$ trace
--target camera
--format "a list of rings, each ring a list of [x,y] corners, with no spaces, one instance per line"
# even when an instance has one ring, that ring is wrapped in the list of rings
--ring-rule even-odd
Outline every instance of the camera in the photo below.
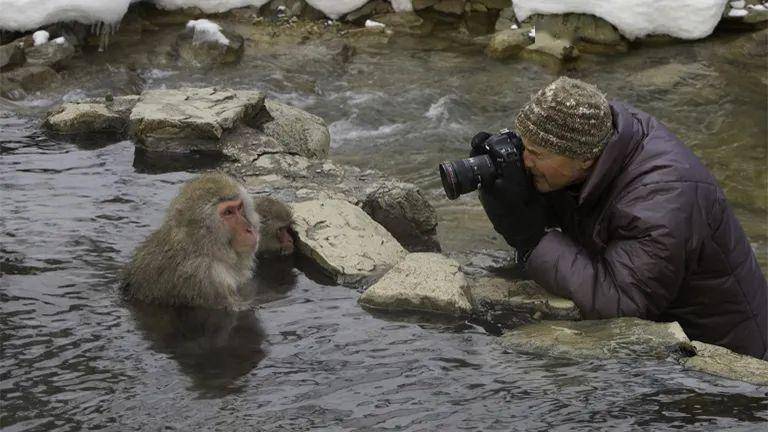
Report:
[[[443,187],[448,198],[453,200],[462,195],[484,187],[489,188],[501,174],[504,165],[511,163],[523,170],[523,146],[521,138],[513,132],[503,128],[499,133],[490,136],[482,142],[473,139],[472,148],[472,154],[478,154],[477,156],[453,161],[447,161],[440,164],[439,169]]]

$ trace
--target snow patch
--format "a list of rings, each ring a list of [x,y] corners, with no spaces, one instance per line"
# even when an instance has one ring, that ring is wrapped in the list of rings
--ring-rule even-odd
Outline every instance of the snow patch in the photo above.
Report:
[[[413,10],[412,0],[391,0],[391,4],[395,12],[412,12]]]
[[[743,9],[731,9],[728,13],[728,17],[742,17],[747,16],[749,12],[747,10]]]
[[[738,0],[736,1],[731,1],[730,3],[731,8],[742,9],[745,7],[746,3],[746,1],[744,0]]]
[[[335,20],[346,14],[359,8],[366,4],[369,0],[306,0],[307,3],[314,8],[322,12],[327,16]]]
[[[33,40],[33,44],[34,46],[38,46],[44,44],[48,42],[50,36],[48,32],[44,30],[41,30],[34,32],[32,36]]]
[[[61,36],[52,40],[53,43],[60,45],[64,45],[66,42],[66,41],[65,37]]]
[[[159,8],[167,10],[171,10],[194,7],[201,9],[204,13],[221,13],[236,8],[250,6],[259,7],[267,3],[270,0],[149,0]]]
[[[193,32],[192,44],[195,45],[207,42],[214,42],[223,45],[229,45],[230,42],[221,31],[221,27],[216,23],[206,19],[201,19],[197,20],[190,20],[186,26],[187,30]]]
[[[629,40],[653,34],[664,34],[683,39],[698,39],[708,36],[719,22],[728,0],[554,0],[514,0],[513,6],[517,19],[523,21],[533,14],[554,14],[577,13],[588,14],[600,17],[612,24]]]
[[[6,12],[0,14],[0,29],[16,31],[25,31],[35,29],[56,22],[75,21],[86,24],[91,24],[99,22],[112,23],[119,22],[127,10],[132,0],[0,0],[1,9]]]
[[[386,26],[383,23],[368,19],[367,21],[366,19],[365,26],[367,28],[383,28]]]

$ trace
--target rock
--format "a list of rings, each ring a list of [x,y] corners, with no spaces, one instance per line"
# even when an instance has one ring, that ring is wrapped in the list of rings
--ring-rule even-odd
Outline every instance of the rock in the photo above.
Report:
[[[301,155],[309,158],[324,159],[328,154],[330,146],[330,134],[328,128],[323,119],[300,109],[271,100],[266,100],[265,106],[267,117],[261,117],[259,128],[265,134],[280,143],[284,152]]]
[[[498,18],[495,24],[495,31],[500,32],[498,31],[510,30],[512,25],[517,26],[517,20],[514,12],[514,8],[508,7],[501,10],[499,14]]]
[[[66,103],[50,113],[44,122],[44,127],[50,131],[61,134],[78,134],[105,133],[122,134],[128,127],[128,116],[117,110],[110,109],[105,103],[93,102],[77,102],[75,103]]]
[[[194,40],[193,30],[189,29],[179,34],[171,50],[171,57],[183,64],[191,67],[204,68],[211,67],[220,64],[231,64],[239,62],[242,57],[244,50],[244,38],[240,35],[231,31],[225,30],[220,31],[229,42],[225,44],[213,40],[197,41]]]
[[[180,152],[199,151],[221,152],[221,140],[225,134],[242,125],[255,126],[257,115],[264,105],[264,95],[256,91],[239,91],[211,88],[187,88],[176,90],[153,90],[144,92],[130,115],[130,125],[131,133],[136,139],[138,146],[148,151]]]
[[[10,43],[0,46],[0,70],[9,69],[24,64],[25,60],[25,56],[22,47],[19,43],[14,41]]]
[[[306,200],[341,199],[360,207],[411,251],[440,251],[434,227],[437,219],[434,209],[416,186],[391,179],[379,172],[370,170],[364,172],[355,167],[338,165],[328,161],[310,160],[302,156],[285,154],[277,151],[251,152],[239,157],[242,162],[225,165],[226,170],[244,179],[249,192],[256,195],[267,194],[273,195],[286,202],[297,202]],[[257,148],[263,144],[259,143],[252,146]],[[242,140],[247,143],[256,141]]]
[[[462,15],[465,10],[465,0],[441,0],[433,6],[433,9],[437,10],[437,11],[449,14]]]
[[[468,32],[472,35],[484,35],[493,32],[495,21],[495,14],[484,11],[471,11],[473,12],[466,13],[464,17],[464,24]]]
[[[7,73],[0,74],[0,81],[5,86],[5,82],[15,83],[27,92],[41,90],[60,81],[59,75],[52,69],[46,66],[25,66],[13,70]]]
[[[763,386],[768,386],[768,362],[749,356],[738,354],[726,348],[697,341],[692,341],[689,346],[695,354],[690,357],[683,357],[678,360],[688,370],[698,371],[713,375]]]
[[[495,33],[485,51],[489,57],[499,59],[505,59],[516,55],[533,42],[528,35],[528,30],[524,29],[518,29],[514,30],[506,30]]]
[[[471,308],[466,292],[467,282],[460,270],[457,262],[436,253],[413,253],[408,255],[377,282],[366,290],[358,300],[361,305],[379,309],[424,311],[463,316],[469,314]]]
[[[536,31],[536,41],[539,42],[539,35],[547,35],[558,40],[562,40],[574,45],[580,51],[601,54],[624,52],[628,51],[628,44],[615,27],[601,18],[592,15],[580,14],[567,14],[561,15],[556,14],[552,15],[537,15],[534,20]]]
[[[373,16],[378,15],[394,13],[391,4],[382,0],[373,0],[358,9],[347,14],[344,19],[345,21],[352,22],[359,25],[363,24],[365,20]]]
[[[687,337],[678,323],[658,323],[635,318],[624,318],[582,321],[551,321],[524,325],[505,333],[500,340],[505,348],[574,358],[597,359],[644,357],[664,358],[677,347],[679,343],[689,341]]]
[[[19,83],[7,81],[4,81],[0,87],[0,97],[13,101],[17,101],[25,99],[27,95],[23,88]],[[0,74],[0,80],[3,80],[3,76]]]
[[[406,256],[406,252],[384,228],[373,220],[359,208],[345,201],[336,200],[300,202],[291,206],[294,214],[298,251],[314,261],[339,284],[356,286],[363,284],[387,271]]]
[[[499,277],[481,277],[479,278],[469,278],[469,287],[470,299],[474,310],[477,315],[489,321],[505,327],[504,317],[522,315],[539,319],[576,320],[581,318],[579,310],[571,300],[554,296],[550,294],[533,281],[525,280],[515,280]]]
[[[400,34],[419,35],[428,35],[432,30],[435,24],[431,21],[426,21],[414,12],[401,12],[374,16],[372,20],[385,24],[386,28]]]
[[[496,9],[503,10],[501,9],[511,8],[512,0],[474,0],[473,3],[481,4],[485,6],[486,8],[491,9]]]
[[[437,223],[436,213],[433,207],[424,197],[419,188],[412,184],[395,181],[386,181],[373,185],[362,203],[362,209],[383,226],[409,251],[439,251],[440,247],[435,239]]]
[[[74,46],[65,38],[57,38],[37,46],[25,48],[25,53],[27,64],[41,66],[49,66],[55,68],[60,68],[64,62],[73,56],[75,52]]]
[[[554,62],[559,63],[575,59],[579,56],[579,52],[569,40],[565,39],[559,39],[545,32],[536,29],[535,42],[524,49],[520,53],[523,57],[535,61],[546,63]]]
[[[436,4],[441,0],[412,0],[412,6],[414,11],[416,11],[428,8]]]
[[[271,0],[268,4],[263,6],[261,10],[263,11],[266,16],[282,18],[289,18],[301,16],[306,5],[303,0]]]

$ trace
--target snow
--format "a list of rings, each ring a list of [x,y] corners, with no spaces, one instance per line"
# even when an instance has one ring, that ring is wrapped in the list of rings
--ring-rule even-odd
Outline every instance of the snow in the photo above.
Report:
[[[218,13],[227,11],[236,8],[250,6],[259,7],[267,3],[270,0],[149,0],[161,9],[172,10],[192,7],[196,7],[207,13]]]
[[[206,19],[201,19],[197,20],[191,20],[186,24],[186,29],[193,32],[193,38],[192,43],[195,45],[206,42],[214,42],[223,45],[229,45],[230,41],[225,37],[221,31],[221,27],[216,23]]]
[[[743,17],[747,15],[748,15],[748,11],[744,9],[731,9],[728,14],[728,17]]]
[[[391,0],[391,4],[395,12],[412,12],[413,10],[412,0]]]
[[[139,0],[0,0],[0,10],[14,12],[0,14],[0,29],[6,30],[21,31],[33,30],[52,23],[70,21],[75,21],[86,24],[102,23],[117,24],[125,14],[130,4]],[[265,4],[270,0],[145,0],[153,3],[159,8],[170,10],[191,7],[196,7],[207,13],[217,13],[240,7],[249,6],[259,7]]]
[[[368,19],[368,20],[365,21],[365,27],[368,28],[383,28],[386,26],[383,23]]]
[[[18,31],[32,30],[51,23],[69,21],[76,21],[86,24],[101,22],[113,24],[119,22],[127,10],[131,0],[0,0],[0,10],[4,11],[0,16],[0,29]]]
[[[744,8],[746,4],[745,0],[739,0],[735,1],[731,1],[730,3],[731,8],[742,9]]]
[[[53,43],[60,45],[62,45],[66,43],[66,41],[65,37],[61,36],[52,40]]]
[[[514,0],[513,6],[517,19],[521,21],[533,14],[551,14],[580,13],[598,16],[613,24],[626,38],[633,39],[653,34],[664,34],[683,39],[699,39],[709,35],[721,19],[727,0]]]
[[[34,32],[32,36],[33,40],[33,44],[34,46],[38,46],[44,44],[48,42],[50,36],[48,32],[44,30],[41,30]]]
[[[359,8],[366,4],[369,0],[306,0],[307,3],[314,8],[322,12],[327,16],[335,20],[346,14]]]

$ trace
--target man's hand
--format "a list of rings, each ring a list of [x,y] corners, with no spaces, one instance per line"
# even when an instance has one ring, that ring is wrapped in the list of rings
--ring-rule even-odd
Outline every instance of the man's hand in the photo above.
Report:
[[[501,176],[497,178],[491,187],[479,189],[479,197],[482,205],[494,227],[505,239],[508,244],[516,249],[519,257],[525,258],[538,243],[544,234],[546,219],[546,205],[542,197],[535,189],[527,172],[524,168],[521,160],[507,162],[502,168]],[[472,146],[471,157],[483,153],[477,150],[484,149],[483,143],[491,135],[481,131],[472,140]]]

